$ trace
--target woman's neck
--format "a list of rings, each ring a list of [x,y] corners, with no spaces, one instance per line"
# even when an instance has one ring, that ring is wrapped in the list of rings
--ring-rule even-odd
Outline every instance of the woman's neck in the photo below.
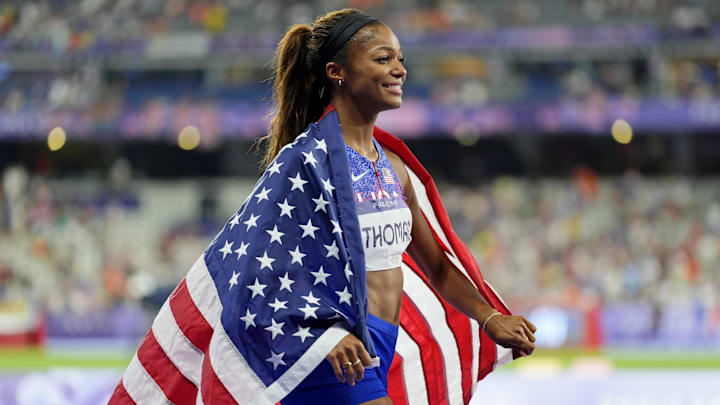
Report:
[[[377,113],[367,113],[358,108],[357,104],[346,98],[342,98],[334,97],[332,102],[337,112],[341,127],[343,136],[346,144],[356,151],[372,161],[377,160],[378,154],[373,142],[373,134]]]

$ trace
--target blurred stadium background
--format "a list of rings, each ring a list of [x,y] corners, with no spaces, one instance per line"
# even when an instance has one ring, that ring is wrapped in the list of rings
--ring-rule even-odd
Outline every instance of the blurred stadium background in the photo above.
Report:
[[[308,22],[327,11],[352,5],[385,20],[403,44],[409,72],[403,109],[382,113],[378,125],[404,138],[435,178],[458,234],[470,245],[487,277],[516,313],[527,314],[539,328],[537,353],[489,376],[478,388],[477,404],[720,404],[720,8],[718,0],[357,0],[353,1],[147,0],[3,0],[0,4],[0,404],[104,404],[159,306],[223,223],[242,202],[260,172],[252,141],[264,134],[270,86],[268,64],[279,36],[293,23]]]

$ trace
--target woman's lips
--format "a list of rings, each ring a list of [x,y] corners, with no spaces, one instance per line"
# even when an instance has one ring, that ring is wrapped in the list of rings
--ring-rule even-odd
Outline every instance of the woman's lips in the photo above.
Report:
[[[383,84],[384,89],[385,88],[392,93],[396,95],[402,95],[403,93],[401,84]]]

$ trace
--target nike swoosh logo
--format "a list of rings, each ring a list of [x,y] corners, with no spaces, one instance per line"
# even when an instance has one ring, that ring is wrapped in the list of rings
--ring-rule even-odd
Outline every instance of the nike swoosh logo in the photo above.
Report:
[[[351,173],[352,181],[355,182],[361,179],[365,174],[369,172],[369,170],[367,170],[360,174],[361,175],[356,176]]]

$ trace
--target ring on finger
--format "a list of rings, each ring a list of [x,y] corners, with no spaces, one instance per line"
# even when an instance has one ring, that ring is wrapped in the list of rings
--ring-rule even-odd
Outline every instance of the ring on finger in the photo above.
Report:
[[[359,357],[355,362],[352,363],[352,366],[356,366],[356,365],[360,364],[361,360]]]
[[[345,362],[342,365],[343,368],[347,368],[353,365],[353,363],[349,361]]]

